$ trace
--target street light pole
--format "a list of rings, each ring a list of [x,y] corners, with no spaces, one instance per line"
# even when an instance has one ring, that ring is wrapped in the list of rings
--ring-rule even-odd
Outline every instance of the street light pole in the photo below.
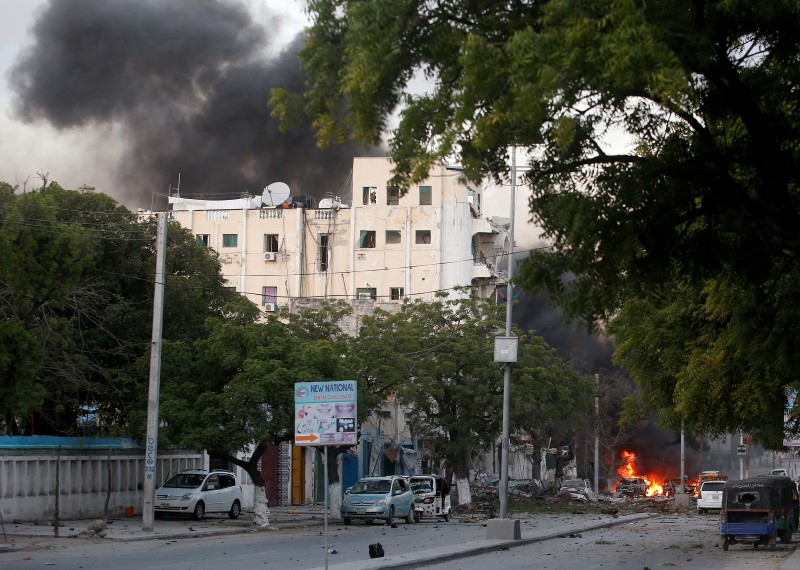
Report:
[[[509,419],[510,405],[511,362],[506,362],[504,368],[503,399],[502,434],[501,447],[501,472],[499,496],[500,506],[499,519],[507,519],[508,485]],[[513,268],[514,236],[515,203],[516,199],[516,147],[512,147],[511,182],[511,193],[508,254],[507,261],[506,323],[505,332],[506,338],[510,338],[512,330],[512,310],[513,290],[512,286]]]

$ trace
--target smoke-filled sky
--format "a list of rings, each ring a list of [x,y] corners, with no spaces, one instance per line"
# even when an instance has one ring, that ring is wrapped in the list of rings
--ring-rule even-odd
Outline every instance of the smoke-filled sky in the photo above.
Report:
[[[0,125],[2,129],[0,179],[32,189],[41,185],[41,173],[71,189],[86,183],[132,207],[164,207],[163,195],[181,179],[182,196],[234,197],[246,192],[257,195],[269,182],[286,181],[295,194],[339,194],[351,168],[353,156],[368,153],[354,144],[318,151],[309,127],[280,133],[266,103],[272,86],[301,91],[303,80],[296,54],[302,42],[299,33],[306,22],[300,1],[198,0],[0,0],[7,30],[0,54],[3,85],[0,89]]]

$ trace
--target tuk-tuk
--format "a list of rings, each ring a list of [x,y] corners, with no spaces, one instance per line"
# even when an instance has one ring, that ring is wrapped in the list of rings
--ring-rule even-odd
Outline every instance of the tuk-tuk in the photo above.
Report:
[[[720,533],[723,539],[723,550],[727,551],[730,544],[743,543],[752,543],[755,549],[760,544],[767,545],[774,550],[778,539],[785,543],[791,542],[793,533],[797,530],[800,512],[797,487],[789,477],[765,475],[737,481],[727,481],[723,490]]]
[[[449,522],[450,517],[451,503],[449,492],[449,485],[443,476],[436,475],[416,475],[410,477],[410,484],[414,497],[414,522],[420,522],[423,517],[443,518],[445,522]]]

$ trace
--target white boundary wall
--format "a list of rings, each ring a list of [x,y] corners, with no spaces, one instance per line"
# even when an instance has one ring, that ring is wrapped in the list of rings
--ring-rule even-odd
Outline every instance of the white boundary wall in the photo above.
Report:
[[[55,516],[57,470],[59,482],[59,520],[102,517],[109,484],[109,465],[111,490],[108,508],[108,518],[123,518],[127,507],[132,507],[135,514],[141,514],[144,497],[144,450],[112,450],[109,463],[107,451],[62,450],[59,460],[57,450],[13,450],[3,449],[0,456],[0,512],[5,523],[18,521],[53,520]],[[204,467],[204,454],[189,452],[176,452],[159,455],[156,471],[159,483],[168,476],[185,469]]]

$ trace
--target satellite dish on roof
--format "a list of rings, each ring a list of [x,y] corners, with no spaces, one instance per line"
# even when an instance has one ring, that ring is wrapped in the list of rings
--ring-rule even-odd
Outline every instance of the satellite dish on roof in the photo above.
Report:
[[[290,197],[290,189],[288,185],[282,182],[274,182],[265,188],[262,195],[262,205],[267,206],[277,206],[285,202]]]

